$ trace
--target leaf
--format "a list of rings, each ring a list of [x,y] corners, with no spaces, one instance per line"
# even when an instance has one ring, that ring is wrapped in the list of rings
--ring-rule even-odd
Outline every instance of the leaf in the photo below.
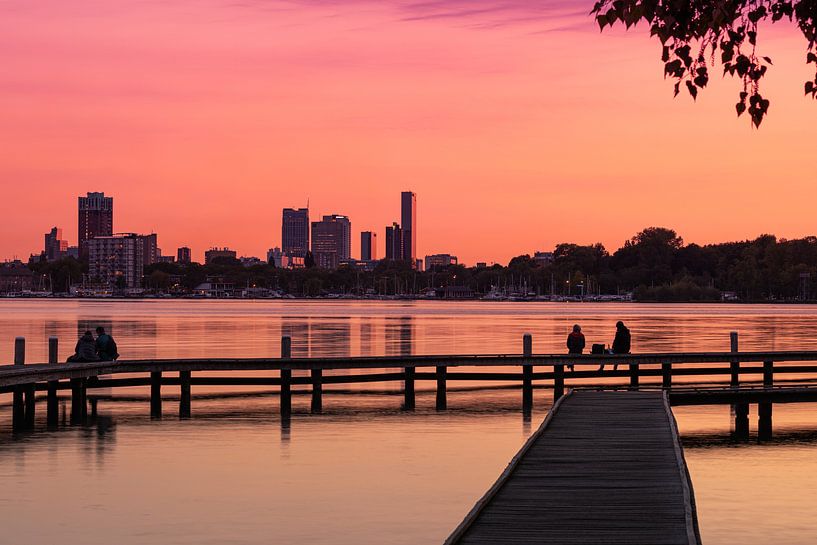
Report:
[[[745,112],[746,108],[746,107],[745,103],[741,102],[740,102],[736,104],[736,109],[738,117]]]
[[[689,92],[695,101],[696,100],[698,91],[694,84],[689,81],[685,81],[686,85]]]
[[[805,83],[805,94],[811,94],[814,92],[815,88],[814,86],[814,82],[810,81],[809,81]]]
[[[807,55],[807,63],[812,63],[813,61],[816,65],[817,63],[817,54],[810,52]]]
[[[770,57],[766,56],[764,56],[762,57],[764,61],[771,65],[773,65],[773,63]]]

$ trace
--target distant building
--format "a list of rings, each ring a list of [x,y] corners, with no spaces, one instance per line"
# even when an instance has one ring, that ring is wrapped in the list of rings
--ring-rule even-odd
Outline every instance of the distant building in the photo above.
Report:
[[[458,261],[457,257],[449,254],[434,254],[425,256],[425,270],[429,271],[435,268],[443,268],[452,265],[456,265]]]
[[[415,268],[416,262],[417,245],[416,241],[417,235],[417,214],[416,193],[409,191],[401,192],[401,216],[402,238],[402,259],[410,263]]]
[[[131,289],[140,287],[144,269],[144,256],[145,242],[143,236],[128,233],[108,236],[98,236],[86,241],[89,260],[89,275],[92,282],[104,284],[111,288],[124,288]]]
[[[250,256],[242,256],[240,259],[241,264],[245,267],[250,267],[258,265],[262,265],[267,264],[258,257]]]
[[[79,259],[80,255],[80,251],[78,246],[69,246],[67,250],[67,257],[70,257],[75,259]]]
[[[387,226],[385,231],[386,259],[389,260],[398,260],[402,259],[403,251],[403,242],[402,229],[398,223],[394,222],[391,226]]]
[[[342,261],[349,260],[351,256],[351,222],[346,215],[324,215],[321,221],[312,223],[312,254],[317,266],[326,269],[336,269]]]
[[[464,286],[447,286],[444,290],[444,299],[469,299],[473,298],[473,294],[472,290],[468,287]]]
[[[157,262],[160,263],[173,263],[176,261],[176,257],[171,255],[160,255]]]
[[[476,268],[480,269],[483,268],[487,268],[487,263],[485,262],[477,262],[476,264]]]
[[[553,252],[548,252],[536,251],[533,258],[535,262],[538,266],[544,266],[549,264],[553,262],[554,257]]]
[[[157,235],[154,233],[147,235],[141,235],[144,245],[143,254],[144,264],[149,265],[158,262],[161,252],[157,245]]]
[[[176,261],[180,264],[187,264],[191,263],[191,249],[188,247],[179,247],[177,250],[177,257]]]
[[[233,297],[236,291],[233,283],[226,282],[223,277],[207,276],[205,282],[195,287],[193,293],[200,296],[215,298]]]
[[[104,192],[88,192],[86,197],[78,197],[78,245],[81,253],[86,253],[85,242],[97,236],[111,236],[113,233],[113,197],[105,197]]]
[[[377,242],[376,233],[369,231],[363,231],[361,234],[361,261],[372,261],[377,260]]]
[[[34,280],[34,274],[25,264],[18,260],[13,261],[0,264],[0,293],[16,293],[33,290]]]
[[[288,208],[284,208],[282,215],[282,249],[284,254],[295,256],[304,257],[309,249],[309,237],[310,233],[309,212],[308,208],[302,208],[296,209]]]
[[[210,249],[205,252],[205,264],[211,264],[215,259],[220,258],[229,258],[236,259],[237,256],[236,251],[230,249],[226,247],[222,248],[215,247]]]
[[[55,261],[66,257],[68,249],[68,242],[62,239],[62,228],[53,227],[49,233],[45,234],[44,251],[45,256],[48,261]]]
[[[267,262],[274,265],[277,268],[289,268],[287,269],[302,268],[305,266],[304,257],[285,255],[280,247],[275,247],[267,251]]]

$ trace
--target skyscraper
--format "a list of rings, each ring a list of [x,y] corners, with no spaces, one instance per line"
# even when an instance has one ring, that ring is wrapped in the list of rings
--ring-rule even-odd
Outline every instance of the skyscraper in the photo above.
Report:
[[[113,233],[113,201],[112,197],[105,197],[104,192],[88,192],[86,197],[78,197],[78,242],[81,253],[85,253],[85,242],[97,236],[111,236]]]
[[[401,228],[399,224],[395,222],[391,226],[387,226],[385,233],[386,255],[386,260],[398,260],[402,259],[403,253],[403,236]]]
[[[68,246],[68,242],[62,239],[62,228],[53,227],[50,232],[45,234],[44,251],[45,256],[48,261],[53,261],[61,259],[67,255]]]
[[[341,261],[350,259],[351,253],[351,223],[348,217],[336,214],[323,216],[322,221],[312,223],[312,252],[315,263],[318,267],[329,269],[337,268]]]
[[[296,209],[288,208],[284,208],[282,216],[282,251],[286,254],[294,256],[304,257],[309,249],[309,212],[308,208],[302,208]]]
[[[153,264],[159,261],[160,253],[157,240],[157,234],[153,233],[148,235],[141,235],[144,246],[143,253],[143,257],[144,265],[148,265]]]
[[[377,259],[377,242],[376,233],[369,231],[363,231],[361,234],[361,261],[373,261]]]
[[[416,193],[409,191],[405,191],[401,193],[401,213],[402,235],[402,259],[410,263],[414,268],[416,265],[416,258],[417,248],[416,244],[417,220]]]
[[[180,247],[177,251],[177,263],[182,264],[187,264],[191,263],[191,251],[189,247]]]

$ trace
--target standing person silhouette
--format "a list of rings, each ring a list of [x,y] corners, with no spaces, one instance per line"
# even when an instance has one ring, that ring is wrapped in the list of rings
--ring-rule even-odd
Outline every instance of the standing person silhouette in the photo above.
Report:
[[[631,334],[629,330],[621,320],[616,323],[616,332],[611,351],[612,354],[629,354],[631,349]],[[599,371],[604,370],[604,365],[600,365]],[[617,362],[614,366],[614,371],[617,370],[618,365]]]
[[[572,332],[568,335],[566,344],[568,349],[568,354],[573,354],[578,355],[582,354],[585,347],[586,342],[580,326],[577,323],[573,328]],[[568,364],[568,369],[572,371],[574,370],[574,364]]]

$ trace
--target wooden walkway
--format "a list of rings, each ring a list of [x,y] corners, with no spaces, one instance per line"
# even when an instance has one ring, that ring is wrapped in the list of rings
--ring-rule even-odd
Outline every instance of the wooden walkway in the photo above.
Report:
[[[693,495],[674,420],[664,394],[657,392],[632,392],[576,391],[562,398],[494,485],[447,540],[446,544],[605,544],[696,545],[699,541]]]

